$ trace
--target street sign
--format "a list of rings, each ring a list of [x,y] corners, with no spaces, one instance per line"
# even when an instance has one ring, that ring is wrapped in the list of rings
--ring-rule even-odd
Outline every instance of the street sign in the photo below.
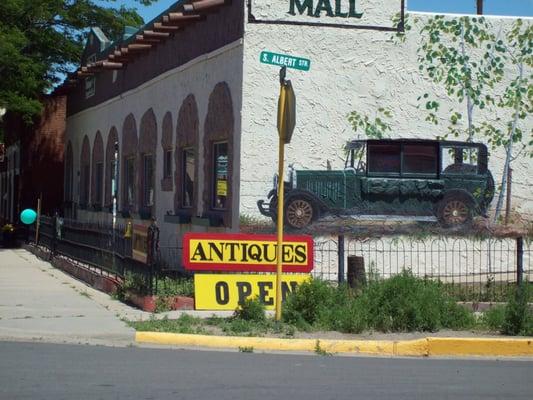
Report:
[[[286,144],[290,143],[296,122],[296,98],[290,81],[285,81],[281,86],[278,107],[277,126],[280,137]]]
[[[260,62],[266,64],[274,65],[282,67],[285,66],[285,67],[304,71],[309,71],[311,63],[312,62],[308,59],[275,53],[264,51],[260,55]]]

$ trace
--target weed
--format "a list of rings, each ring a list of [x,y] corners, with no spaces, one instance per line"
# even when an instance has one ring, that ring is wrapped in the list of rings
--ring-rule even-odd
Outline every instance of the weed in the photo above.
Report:
[[[450,297],[439,283],[414,277],[409,271],[404,272],[389,279],[370,282],[358,296],[346,286],[334,287],[317,279],[303,284],[287,299],[284,310],[284,321],[304,330],[316,329],[333,330],[349,333],[359,333],[367,329],[374,329],[385,332],[394,331],[433,331],[443,328],[459,329],[474,326],[475,320],[472,313],[457,305],[454,299]]]
[[[93,297],[86,291],[82,291],[78,293],[80,294],[80,295],[87,298],[91,299]]]
[[[524,335],[526,336],[533,335],[533,313],[529,308],[528,301],[530,297],[530,290],[529,285],[526,283],[517,287],[515,293],[508,302],[505,309],[505,317],[501,328],[501,332],[508,335]]]
[[[252,299],[246,299],[243,303],[239,305],[235,311],[234,318],[243,320],[248,321],[259,322],[263,322],[266,320],[265,305],[257,298]]]
[[[320,342],[320,340],[317,340],[315,345],[315,349],[314,350],[317,355],[324,356],[330,356],[334,355],[332,353],[327,351],[321,347]]]
[[[496,306],[484,312],[484,313],[481,319],[481,324],[485,327],[492,331],[499,331],[504,323],[505,317],[505,306]]]
[[[170,298],[166,297],[158,296],[156,300],[155,308],[155,312],[159,313],[162,312],[166,312],[171,310],[171,302]]]
[[[170,320],[166,315],[163,319],[157,320],[152,315],[148,321],[127,321],[128,325],[139,331],[146,331],[165,332],[189,334],[205,334],[209,332],[206,332],[202,325],[202,320],[199,318],[191,316],[187,314],[182,314],[178,319]]]
[[[157,285],[153,282],[153,288],[157,287],[157,295],[165,297],[180,296],[186,296],[190,297],[194,295],[194,280],[187,278],[181,278],[175,279],[168,277],[158,277],[157,281]]]
[[[254,351],[254,350],[253,346],[239,346],[239,352],[248,353],[253,353]]]

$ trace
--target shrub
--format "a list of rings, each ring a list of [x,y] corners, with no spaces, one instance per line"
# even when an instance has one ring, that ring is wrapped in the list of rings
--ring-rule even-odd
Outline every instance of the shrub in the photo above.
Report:
[[[501,333],[509,335],[533,335],[533,311],[529,309],[528,303],[530,296],[530,289],[528,284],[523,284],[516,288],[515,295],[511,297],[505,308],[504,320],[501,329]]]
[[[334,302],[335,294],[335,288],[323,281],[316,279],[312,279],[301,284],[296,291],[291,294],[286,300],[283,306],[283,318],[285,322],[293,324],[300,328],[305,328],[316,323],[322,314],[322,316],[335,306]]]
[[[284,321],[292,324],[299,328],[336,330],[348,333],[359,333],[368,328],[386,332],[411,331],[435,331],[442,328],[460,329],[473,326],[475,322],[473,314],[456,303],[454,299],[447,295],[442,285],[433,281],[416,278],[409,271],[405,271],[389,279],[372,282],[357,296],[347,287],[342,285],[336,288],[319,280],[312,280],[301,285],[287,300],[284,306]]]
[[[165,297],[178,296],[186,296],[190,297],[194,295],[194,283],[193,279],[187,278],[179,278],[175,279],[168,277],[160,277],[157,282],[157,295]],[[153,287],[156,287],[154,281]]]
[[[375,329],[386,332],[391,331],[433,331],[443,328],[449,328],[456,329],[468,327],[474,324],[474,316],[464,308],[456,304],[454,300],[446,294],[442,286],[436,282],[415,277],[408,270],[389,279],[370,284],[368,288],[363,292],[359,299],[360,307],[365,310],[368,326]]]
[[[266,319],[265,306],[259,299],[256,298],[252,299],[246,299],[235,311],[234,318],[246,321],[257,322],[264,322]]]
[[[498,331],[501,329],[505,319],[505,306],[496,306],[484,312],[482,319],[482,324],[492,331]]]

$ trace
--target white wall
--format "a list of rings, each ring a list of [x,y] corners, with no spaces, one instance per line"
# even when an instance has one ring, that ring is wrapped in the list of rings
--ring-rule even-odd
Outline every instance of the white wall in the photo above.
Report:
[[[80,169],[80,153],[84,136],[88,136],[91,146],[91,156],[97,130],[101,132],[105,150],[110,129],[114,126],[117,130],[119,138],[119,150],[122,155],[122,125],[127,115],[131,113],[135,116],[138,138],[140,133],[140,121],[145,112],[152,108],[155,114],[157,123],[156,186],[155,198],[156,214],[161,230],[161,246],[176,246],[180,229],[187,230],[192,228],[165,223],[164,216],[168,210],[174,210],[174,192],[162,192],[160,183],[163,173],[163,151],[161,145],[163,117],[167,112],[171,112],[173,123],[173,144],[176,145],[176,127],[179,109],[184,99],[190,94],[194,95],[198,106],[199,128],[199,146],[203,144],[204,125],[208,107],[209,96],[217,83],[225,81],[231,90],[235,124],[235,152],[234,165],[239,165],[240,156],[238,139],[241,128],[240,122],[241,96],[242,41],[237,41],[206,55],[197,58],[180,67],[165,73],[139,87],[99,105],[70,116],[67,121],[66,144],[70,140],[73,146],[74,180],[73,197],[76,202],[79,198],[79,178],[77,174]],[[202,212],[202,193],[204,189],[203,168],[203,149],[199,154],[199,206],[198,213]],[[97,219],[110,218],[109,213],[96,213],[79,211],[78,216],[82,219]],[[239,203],[237,184],[233,198],[235,208]],[[235,168],[234,179],[238,182],[240,170]],[[238,221],[238,213],[234,213],[235,225]],[[119,205],[121,193],[119,189]]]
[[[413,27],[403,44],[394,42],[392,33],[373,30],[348,29],[287,25],[245,24],[243,103],[243,116],[241,180],[241,214],[259,216],[255,201],[265,197],[272,184],[272,177],[277,167],[277,144],[276,113],[279,88],[278,68],[259,63],[259,54],[264,50],[303,57],[311,60],[311,70],[306,72],[289,69],[287,76],[292,82],[297,98],[297,124],[291,144],[287,146],[286,163],[294,163],[298,169],[325,169],[328,159],[334,168],[343,168],[343,146],[347,140],[356,138],[346,118],[350,111],[355,110],[373,117],[378,107],[385,107],[393,112],[391,137],[435,138],[447,132],[448,110],[457,104],[448,97],[442,88],[432,83],[419,69],[417,49],[421,40],[420,29],[430,15],[417,14],[419,22],[414,24],[412,13],[409,20]],[[514,164],[513,202],[515,207],[526,217],[533,219],[533,203],[531,173],[533,163],[530,158],[520,157]],[[425,114],[420,110],[417,98],[425,92],[435,93],[441,104],[440,125],[436,126],[425,121]],[[504,152],[500,149],[490,152],[489,165],[498,185],[503,168]],[[500,17],[487,17],[496,32],[508,30],[515,19]],[[509,115],[488,110],[480,115],[478,121],[487,120],[494,123],[497,116],[508,122]],[[307,22],[338,22],[336,18],[324,17],[311,19]],[[533,125],[531,114],[521,125],[527,133]],[[508,79],[494,90],[500,94]],[[275,19],[277,10],[272,8],[270,17]],[[465,106],[458,106],[460,110],[466,118]],[[532,24],[533,19],[526,19],[526,23]],[[380,3],[384,0],[366,0]]]

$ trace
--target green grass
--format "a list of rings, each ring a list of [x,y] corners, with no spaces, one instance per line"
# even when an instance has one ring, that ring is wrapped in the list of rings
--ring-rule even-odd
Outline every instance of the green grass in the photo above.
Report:
[[[207,333],[203,326],[204,324],[201,319],[183,313],[178,319],[171,320],[166,317],[162,319],[155,319],[153,317],[146,321],[127,321],[128,325],[139,331],[168,332],[172,333],[193,334],[203,334]]]

